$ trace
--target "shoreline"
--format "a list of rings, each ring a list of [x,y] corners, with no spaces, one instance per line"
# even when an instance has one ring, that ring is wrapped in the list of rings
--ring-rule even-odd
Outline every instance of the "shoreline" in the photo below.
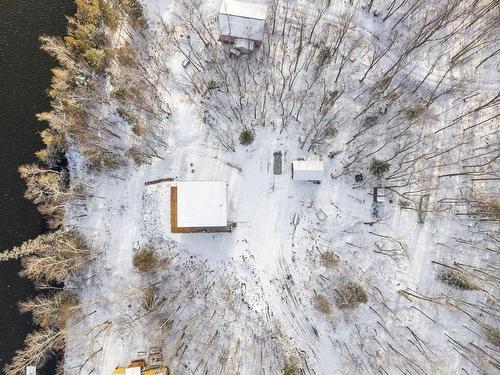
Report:
[[[47,230],[44,220],[37,212],[33,204],[24,198],[25,185],[19,176],[17,168],[20,164],[34,160],[34,154],[42,145],[38,132],[43,129],[43,125],[36,121],[34,114],[50,106],[45,91],[50,82],[50,68],[54,66],[54,61],[39,49],[38,37],[40,33],[58,34],[65,31],[66,23],[64,16],[74,8],[74,2],[46,1],[42,6],[38,0],[22,3],[7,0],[0,11],[2,15],[0,57],[2,68],[0,75],[3,90],[1,95],[2,131],[1,143],[2,159],[0,170],[3,182],[0,194],[0,214],[2,225],[0,229],[0,250],[8,249]],[[16,350],[22,348],[24,337],[35,328],[28,314],[20,314],[17,303],[37,293],[32,282],[18,276],[21,266],[19,261],[0,262],[0,285],[5,294],[0,310],[2,337],[0,341],[0,368],[10,361]],[[52,361],[40,374],[53,374],[55,366]],[[25,18],[30,17],[29,23]]]

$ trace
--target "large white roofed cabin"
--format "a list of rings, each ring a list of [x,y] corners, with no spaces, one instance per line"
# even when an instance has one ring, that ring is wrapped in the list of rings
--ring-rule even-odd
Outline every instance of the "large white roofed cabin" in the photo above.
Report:
[[[226,182],[214,181],[193,181],[195,182],[182,181],[171,187],[171,228],[173,233],[225,232],[230,232],[231,228],[228,225],[227,212],[227,187]]]
[[[228,43],[233,43],[234,48],[244,53],[249,53],[256,47],[260,46],[263,39],[266,15],[267,11],[267,5],[253,2],[230,0],[223,0],[220,10],[218,19],[220,35],[219,40]]]
[[[292,179],[300,181],[311,181],[318,182],[322,180],[324,173],[324,165],[323,161],[319,160],[297,160],[292,162]]]

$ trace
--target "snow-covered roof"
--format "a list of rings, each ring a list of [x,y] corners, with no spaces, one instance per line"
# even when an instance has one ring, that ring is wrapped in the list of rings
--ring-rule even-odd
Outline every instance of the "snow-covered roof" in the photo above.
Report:
[[[223,0],[221,6],[220,10],[220,14],[223,14],[248,18],[251,18],[259,20],[266,20],[267,6],[266,4],[260,4],[253,2],[230,0]]]
[[[293,180],[310,181],[321,180],[323,176],[324,172],[324,165],[323,161],[319,160],[305,160],[303,161],[297,160],[292,162],[293,170]]]
[[[267,5],[241,1],[227,0],[223,0],[220,10],[218,19],[219,23],[219,28],[221,35],[229,36],[237,38],[243,38],[261,41],[263,37],[267,9]]]
[[[141,375],[141,368],[139,367],[132,367],[130,368],[126,368],[125,371],[125,375]]]
[[[226,182],[207,182],[203,181],[189,182],[182,181],[177,183],[177,227],[220,227],[227,226],[227,191]]]

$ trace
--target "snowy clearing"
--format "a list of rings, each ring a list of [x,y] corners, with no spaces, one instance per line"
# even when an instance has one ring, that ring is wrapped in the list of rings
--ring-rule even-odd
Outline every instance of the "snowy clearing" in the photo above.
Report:
[[[376,1],[371,12],[347,1],[334,3],[276,2],[275,13],[268,11],[267,34],[262,46],[249,55],[230,57],[229,47],[211,40],[216,31],[220,1],[189,2],[144,0],[150,39],[141,54],[145,68],[171,113],[154,117],[144,136],[152,149],[145,163],[134,164],[131,160],[116,170],[91,171],[77,149],[69,153],[71,183],[90,187],[91,193],[82,204],[68,206],[64,226],[80,232],[97,255],[88,271],[68,283],[67,288],[75,288],[87,315],[67,333],[65,364],[66,374],[107,374],[158,347],[172,374],[280,374],[296,365],[304,374],[484,374],[499,371],[498,350],[488,339],[484,327],[498,327],[498,221],[477,219],[464,201],[452,206],[467,190],[499,196],[498,185],[487,180],[472,181],[461,170],[485,143],[498,145],[498,128],[489,121],[487,127],[475,127],[494,115],[494,109],[466,114],[495,94],[498,87],[498,72],[491,61],[476,70],[477,56],[450,68],[442,62],[431,67],[436,57],[451,56],[454,43],[444,53],[438,44],[397,64],[412,17],[401,20],[400,37],[394,47],[390,39],[396,16],[385,23],[372,12],[385,10],[390,2]],[[227,183],[227,221],[237,223],[230,233],[171,233],[170,188],[179,181],[223,181]],[[325,171],[320,184],[292,179],[292,161],[314,157],[323,160]],[[470,290],[457,289],[443,281],[447,269],[458,270],[480,284]],[[145,273],[133,266],[134,255],[144,248],[152,248],[160,262]],[[471,176],[493,177],[499,166],[495,160],[481,168],[491,155],[476,159]],[[128,148],[143,141],[126,131],[121,147]],[[238,144],[238,135],[248,129],[256,139],[249,145]],[[342,52],[322,57],[316,45],[323,43]],[[112,103],[102,105],[110,120],[119,122]],[[391,168],[374,164],[373,159],[385,161]],[[415,22],[423,19],[423,8],[415,14]],[[287,30],[270,34],[274,16],[276,30]],[[477,98],[465,100],[469,92],[477,92]],[[390,80],[383,74],[394,65]],[[117,44],[130,38],[122,33]],[[149,185],[147,181],[174,179]],[[483,75],[488,66],[493,77]],[[454,122],[463,113],[466,121]],[[274,168],[280,157],[282,168]]]

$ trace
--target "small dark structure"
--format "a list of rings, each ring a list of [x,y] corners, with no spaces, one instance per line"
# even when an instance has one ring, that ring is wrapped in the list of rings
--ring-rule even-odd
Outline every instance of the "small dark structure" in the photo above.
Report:
[[[281,175],[282,173],[282,155],[281,151],[277,152],[274,152],[273,155],[273,174],[276,175]]]

